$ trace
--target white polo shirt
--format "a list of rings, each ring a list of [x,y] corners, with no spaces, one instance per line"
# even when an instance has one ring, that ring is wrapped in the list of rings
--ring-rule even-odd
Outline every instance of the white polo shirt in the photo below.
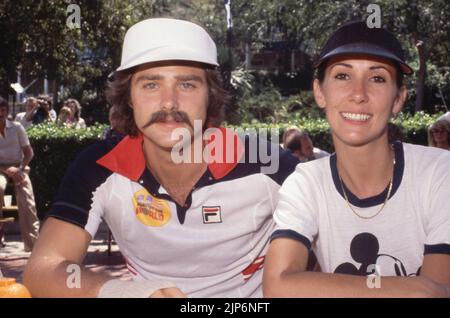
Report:
[[[30,145],[30,143],[26,131],[20,123],[7,120],[6,121],[4,136],[0,134],[0,165],[16,165],[21,163],[23,159],[23,147]]]
[[[68,170],[49,215],[56,218],[78,225],[94,236],[102,219],[107,222],[127,263],[128,268],[136,280],[162,279],[174,282],[189,297],[262,297],[262,269],[269,238],[274,228],[273,212],[277,202],[279,186],[294,169],[299,160],[281,149],[279,154],[280,168],[276,173],[269,175],[261,172],[262,163],[235,162],[231,163],[210,163],[207,170],[194,187],[188,197],[185,206],[178,205],[147,169],[142,149],[142,137],[136,138],[125,137],[117,146],[108,145],[108,140],[90,147],[80,155]],[[240,158],[247,155],[247,143],[239,138]]]

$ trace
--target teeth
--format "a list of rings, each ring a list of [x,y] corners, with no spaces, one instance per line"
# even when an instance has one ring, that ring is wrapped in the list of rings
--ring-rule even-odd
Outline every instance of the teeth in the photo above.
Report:
[[[364,121],[368,120],[371,116],[372,115],[357,113],[350,113],[344,112],[346,113],[342,113],[342,116],[347,119],[355,121]]]

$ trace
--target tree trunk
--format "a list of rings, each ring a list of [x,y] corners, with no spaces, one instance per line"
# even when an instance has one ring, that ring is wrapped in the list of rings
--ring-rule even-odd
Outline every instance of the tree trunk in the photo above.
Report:
[[[251,48],[249,43],[247,41],[245,44],[245,69],[247,69],[247,70],[251,68]]]
[[[417,47],[419,58],[419,68],[417,76],[416,89],[416,93],[415,112],[417,112],[423,110],[424,92],[425,87],[426,69],[426,62],[425,49],[423,43],[420,42],[416,45]]]
[[[58,85],[59,81],[56,77],[52,82],[52,90],[53,104],[53,108],[56,112],[56,106],[58,103]]]

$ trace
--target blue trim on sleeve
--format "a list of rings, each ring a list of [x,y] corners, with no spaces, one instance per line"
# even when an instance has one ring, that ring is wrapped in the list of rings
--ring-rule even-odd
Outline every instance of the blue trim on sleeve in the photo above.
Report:
[[[86,229],[85,228],[86,223],[87,225],[88,215],[84,214],[80,214],[79,212],[72,210],[54,208],[47,214],[46,218],[51,217],[67,222],[82,228],[82,229]]]
[[[301,243],[306,247],[308,251],[311,249],[311,245],[312,245],[309,239],[302,235],[292,230],[276,230],[271,236],[270,241],[273,241],[274,239],[281,238],[290,238],[300,242]]]
[[[445,254],[450,255],[450,244],[438,244],[434,245],[425,245],[424,251],[424,255],[431,254]]]
[[[106,140],[97,142],[83,150],[70,165],[65,174],[53,203],[47,215],[78,225],[83,228],[86,226],[88,218],[93,202],[93,194],[99,186],[103,184],[112,172],[97,164],[96,161],[107,153],[113,145],[111,141]]]

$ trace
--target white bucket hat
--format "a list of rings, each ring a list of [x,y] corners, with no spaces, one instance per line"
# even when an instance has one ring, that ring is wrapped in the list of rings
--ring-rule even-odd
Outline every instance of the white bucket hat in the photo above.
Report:
[[[181,20],[165,18],[153,18],[139,22],[131,27],[127,32],[124,39],[121,61],[121,66],[115,71],[120,71],[128,69],[135,66],[150,62],[173,60],[193,61],[218,66],[216,45],[207,32],[200,26],[191,22]]]

